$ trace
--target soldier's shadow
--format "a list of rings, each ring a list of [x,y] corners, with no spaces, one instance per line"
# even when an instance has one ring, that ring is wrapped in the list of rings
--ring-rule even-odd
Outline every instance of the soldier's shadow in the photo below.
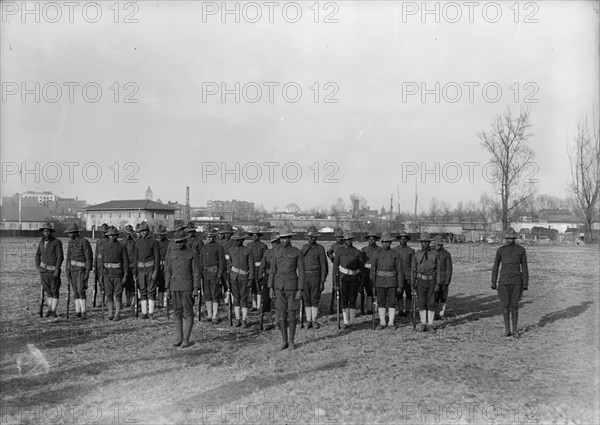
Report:
[[[564,319],[568,319],[576,317],[580,315],[588,309],[593,303],[592,301],[585,301],[580,304],[572,306],[562,310],[550,313],[542,317],[537,324],[538,327],[543,327],[556,321]]]

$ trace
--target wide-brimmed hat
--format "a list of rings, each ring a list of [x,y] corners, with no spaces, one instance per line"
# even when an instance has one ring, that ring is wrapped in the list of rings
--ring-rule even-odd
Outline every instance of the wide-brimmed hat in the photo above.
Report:
[[[187,240],[188,236],[181,230],[179,230],[175,232],[174,239],[175,242],[183,240]]]
[[[126,225],[122,231],[122,233],[130,234],[134,234],[135,232],[132,225]]]
[[[69,225],[65,231],[65,233],[79,233],[80,229],[78,227],[76,223],[72,223],[70,226]]]
[[[216,236],[218,232],[213,228],[208,228],[205,233],[207,237],[210,236]]]
[[[242,230],[243,229],[238,229],[232,236],[231,238],[234,240],[241,240],[245,239],[246,236]]]
[[[287,227],[284,227],[279,230],[279,234],[280,238],[289,237],[291,237],[295,235],[296,234],[292,232],[291,228]]]
[[[255,235],[262,236],[265,234],[259,230],[251,230],[253,231],[249,231],[248,234],[250,236]]]
[[[194,222],[190,221],[187,225],[184,231],[187,233],[194,232],[196,231],[196,226]]]
[[[336,237],[342,237],[344,236],[344,232],[342,228],[335,228],[333,236]]]
[[[117,228],[113,226],[110,226],[108,230],[105,235],[108,236],[118,236],[119,234],[119,232]]]
[[[104,232],[104,233],[108,231],[109,227],[106,223],[104,223],[97,229],[96,230],[100,232]]]
[[[505,239],[514,239],[518,238],[518,234],[516,232],[514,228],[510,227],[506,232],[504,236]]]
[[[49,222],[48,222],[39,228],[40,231],[42,231],[46,229],[51,230],[49,231],[53,232],[56,230],[53,228],[53,224]]]
[[[168,232],[167,228],[165,226],[161,225],[159,225],[157,230],[155,232],[156,235],[166,235]]]
[[[343,240],[345,240],[354,239],[355,237],[353,233],[351,232],[345,232],[343,235]]]
[[[368,239],[372,237],[376,239],[380,239],[380,236],[378,235],[373,231],[369,231],[366,236],[367,240]]]
[[[381,242],[392,242],[394,239],[389,231],[383,231],[380,238],[381,240]]]
[[[421,233],[419,238],[418,241],[419,242],[431,242],[432,239],[431,238],[430,233],[426,232],[422,232],[424,233]]]
[[[307,236],[316,237],[320,236],[315,226],[311,226],[307,228],[306,233]]]
[[[150,231],[150,229],[148,223],[144,222],[140,224],[137,231],[139,232],[144,231]]]
[[[234,232],[233,227],[229,224],[227,224],[223,226],[219,231],[220,234],[224,234],[228,233],[233,234]]]
[[[270,242],[272,243],[279,240],[280,239],[280,235],[279,232],[275,231],[274,230],[271,234]]]
[[[434,237],[432,242],[433,242],[434,245],[443,245],[444,243],[441,236],[439,235],[438,235]]]
[[[408,240],[411,240],[411,236],[406,231],[402,231],[399,235],[396,236],[397,239],[404,237]]]

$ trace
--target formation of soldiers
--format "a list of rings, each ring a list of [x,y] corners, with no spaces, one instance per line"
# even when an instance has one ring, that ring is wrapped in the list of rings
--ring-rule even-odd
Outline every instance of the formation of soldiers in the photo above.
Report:
[[[333,303],[337,302],[338,327],[354,330],[359,293],[361,314],[372,314],[373,330],[395,329],[395,316],[412,315],[414,330],[418,311],[421,332],[435,332],[434,320],[444,320],[449,287],[452,277],[452,256],[444,248],[441,236],[432,237],[423,232],[418,240],[422,248],[416,251],[407,244],[412,237],[404,231],[394,238],[389,232],[367,234],[368,245],[359,250],[353,246],[354,235],[341,229],[335,231],[336,242],[326,251],[317,241],[320,235],[314,226],[306,230],[307,243],[299,249],[291,245],[293,233],[287,228],[273,233],[269,247],[259,239],[264,235],[259,231],[246,233],[227,224],[218,230],[208,229],[205,244],[197,234],[194,222],[176,229],[172,240],[166,239],[167,229],[161,226],[152,234],[147,223],[142,223],[136,232],[130,224],[121,231],[103,224],[98,230],[101,235],[95,242],[95,253],[74,223],[66,231],[69,237],[65,264],[69,288],[68,297],[73,292],[76,316],[83,320],[87,318],[86,296],[90,272],[95,271],[93,307],[99,292],[101,296],[102,315],[106,305],[109,321],[121,320],[123,291],[126,307],[134,307],[136,318],[140,309],[142,319],[153,319],[156,309],[173,308],[176,338],[174,346],[189,347],[194,320],[194,304],[198,302],[198,321],[203,299],[209,323],[219,324],[218,311],[220,306],[228,306],[230,325],[248,328],[248,311],[260,311],[260,329],[278,327],[282,336],[282,349],[295,347],[295,334],[298,320],[307,322],[307,328],[319,328],[319,304],[329,272],[328,258],[332,263],[333,292],[331,297],[330,314],[334,312]],[[528,273],[525,249],[515,243],[516,233],[510,228],[506,235],[506,245],[498,249],[492,273],[492,289],[497,290],[503,306],[505,336],[518,336],[518,304],[528,285]],[[57,317],[63,250],[61,241],[54,237],[52,224],[48,223],[39,230],[43,233],[35,258],[47,304],[46,317]],[[274,299],[276,314],[273,318],[271,304]],[[398,240],[400,244],[392,249],[393,240]],[[253,239],[244,246],[247,235]],[[375,327],[375,315],[380,319]],[[269,322],[263,327],[265,316]]]

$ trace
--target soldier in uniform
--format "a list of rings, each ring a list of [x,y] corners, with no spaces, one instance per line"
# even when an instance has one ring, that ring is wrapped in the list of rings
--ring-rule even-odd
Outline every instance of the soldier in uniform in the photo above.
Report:
[[[304,288],[305,278],[304,265],[301,250],[291,245],[291,238],[293,234],[290,230],[286,229],[279,232],[281,243],[280,247],[273,250],[273,258],[268,279],[268,286],[270,290],[270,296],[275,299],[277,311],[278,311],[280,322],[279,326],[282,334],[282,344],[281,349],[290,348],[292,351],[295,347],[294,338],[295,340],[296,317],[298,310],[298,302],[301,298]],[[289,327],[289,341],[288,338],[288,325]]]
[[[102,299],[101,304],[102,306],[104,302],[103,269],[103,264],[102,247],[104,243],[108,241],[108,236],[107,238],[106,233],[109,229],[107,224],[103,223],[96,231],[101,235],[95,242],[95,248],[93,270],[94,268],[95,277],[98,282],[98,286],[100,290]],[[94,297],[94,303],[97,294],[95,292]],[[96,289],[96,283],[95,286]]]
[[[140,238],[136,241],[134,255],[135,270],[137,275],[138,285],[140,292],[142,319],[152,318],[154,312],[156,292],[156,282],[160,265],[160,249],[158,243],[153,236],[150,235],[150,229],[147,223],[144,222],[139,226]]]
[[[448,293],[449,285],[451,281],[453,268],[451,254],[443,248],[443,241],[441,236],[437,235],[433,240],[434,247],[437,251],[439,259],[441,280],[440,281],[440,289],[435,294],[435,302],[441,304],[441,309],[438,316],[439,321],[444,319],[446,308],[446,304]]]
[[[160,258],[160,267],[158,272],[156,284],[158,293],[156,307],[160,309],[164,307],[165,299],[165,263],[167,251],[170,243],[170,240],[166,238],[168,231],[166,227],[160,225],[155,233],[156,239],[159,246]]]
[[[435,310],[435,292],[439,291],[441,278],[440,266],[437,251],[431,249],[430,246],[431,239],[429,233],[422,233],[418,242],[421,242],[421,249],[417,251],[413,257],[411,276],[411,281],[413,288],[416,288],[417,293],[418,305],[421,323],[420,331],[424,332],[428,330],[435,332],[433,325]]]
[[[301,249],[304,265],[306,280],[303,293],[303,301],[305,309],[308,329],[312,328],[314,323],[315,328],[321,328],[317,321],[318,309],[321,296],[328,273],[328,265],[325,250],[322,245],[317,243],[317,238],[319,234],[314,226],[307,228],[307,235],[308,243],[304,245]]]
[[[126,278],[125,274],[129,267],[129,260],[126,249],[117,239],[119,232],[115,227],[111,226],[106,234],[109,240],[103,244],[102,248],[103,258],[103,275],[104,291],[107,300],[106,302],[108,310],[108,319],[117,321],[120,320],[120,313],[123,287],[126,282]],[[113,313],[113,306],[114,308],[114,316]]]
[[[70,239],[68,243],[66,259],[66,271],[70,279],[75,302],[76,316],[82,319],[87,319],[86,308],[86,294],[88,283],[89,275],[92,269],[93,261],[93,254],[91,246],[88,240],[80,236],[77,224],[72,224],[67,229],[65,233],[69,234]]]
[[[386,326],[385,316],[387,307],[389,321],[387,324],[388,329],[394,329],[394,323],[396,307],[396,294],[398,290],[399,283],[399,278],[402,274],[402,267],[400,255],[396,250],[391,249],[391,244],[394,239],[389,232],[383,231],[381,237],[382,247],[374,257],[371,269],[371,279],[374,281],[377,295],[377,304],[380,321],[377,330],[383,330]]]
[[[166,261],[165,282],[168,298],[172,297],[174,309],[174,313],[176,336],[176,340],[173,346],[184,348],[191,346],[190,338],[193,326],[194,318],[194,295],[200,289],[201,279],[201,273],[198,253],[194,250],[186,246],[188,239],[183,231],[180,230],[175,233],[174,240],[177,248],[170,250]]]
[[[231,265],[229,269],[229,282],[233,297],[235,317],[237,321],[236,326],[245,328],[249,325],[247,324],[248,304],[248,296],[250,284],[254,278],[255,272],[254,259],[249,248],[243,245],[245,237],[241,229],[238,229],[232,237],[236,244],[228,249],[227,253],[230,257]],[[240,321],[240,306],[242,315]]]
[[[353,234],[348,232],[343,235],[343,239],[345,246],[338,248],[335,253],[333,269],[334,273],[334,282],[335,286],[340,285],[341,293],[341,303],[343,314],[343,328],[347,329],[354,326],[354,321],[356,313],[356,302],[361,272],[363,268],[362,256],[361,251],[354,247],[352,243],[354,238]]]
[[[187,243],[188,247],[194,250],[199,254],[201,248],[203,244],[201,237],[197,235],[196,228],[195,224],[190,221],[184,231],[188,234],[189,241]]]
[[[334,235],[335,241],[326,252],[327,256],[333,264],[335,256],[337,249],[345,245],[343,240],[344,232],[342,228],[336,228],[334,231]],[[330,314],[334,314],[334,308],[335,292],[332,286],[332,294],[330,304]],[[336,273],[335,268],[333,274],[335,277]]]
[[[126,271],[126,281],[124,289],[125,291],[126,307],[130,307],[136,290],[137,290],[135,283],[135,262],[133,261],[135,248],[137,237],[136,233],[131,225],[126,225],[122,233],[126,237],[120,241],[126,248],[129,261],[129,267]]]
[[[207,232],[207,243],[200,248],[199,263],[202,276],[202,281],[205,303],[208,317],[214,325],[218,323],[217,313],[218,313],[219,300],[221,296],[221,280],[226,271],[226,265],[224,247],[215,241],[216,232],[210,228]]]
[[[503,307],[503,313],[505,328],[505,337],[511,336],[518,338],[518,306],[522,297],[523,291],[528,289],[528,283],[529,279],[526,252],[525,248],[520,245],[516,244],[517,233],[512,227],[508,229],[505,235],[506,244],[497,250],[492,272],[492,283],[491,288],[498,291],[498,295]],[[512,331],[511,333],[510,320],[512,318]]]
[[[39,229],[43,235],[38,245],[35,257],[35,262],[36,268],[40,274],[41,282],[43,288],[46,295],[48,310],[45,317],[52,318],[57,318],[56,312],[59,296],[59,290],[61,285],[60,274],[64,256],[63,251],[62,242],[58,239],[54,237],[54,229],[52,223],[46,223]]]
[[[226,224],[219,232],[221,238],[218,242],[223,246],[226,260],[227,270],[229,270],[231,266],[231,261],[230,257],[228,253],[228,249],[236,245],[235,241],[230,237],[233,235],[234,231],[230,224]],[[223,275],[222,280],[222,285],[224,289],[225,287],[224,301],[227,306],[229,303],[229,296],[230,288],[227,282],[227,278],[229,274],[229,271]]]
[[[398,307],[402,309],[400,315],[405,317],[412,304],[411,276],[412,258],[415,252],[413,248],[409,247],[407,243],[412,237],[405,231],[404,231],[395,238],[399,240],[400,245],[394,248],[400,255],[403,273],[403,281],[399,281],[399,288],[397,294]]]
[[[255,270],[259,269],[263,257],[268,248],[266,244],[259,240],[262,235],[263,237],[263,233],[259,231],[249,232],[249,234],[253,239],[247,246],[252,253],[255,263]],[[261,277],[258,273],[255,273],[255,278],[251,283],[252,310],[252,311],[256,311],[261,304],[262,300],[262,290],[265,285]]]
[[[266,251],[261,261],[261,264],[258,270],[258,274],[262,277],[263,284],[262,303],[262,307],[259,305],[261,309],[261,315],[266,314],[271,312],[271,298],[268,284],[271,266],[273,260],[274,252],[280,245],[280,236],[278,232],[273,232],[270,240],[271,248]],[[276,322],[280,322],[278,318]]]
[[[360,292],[365,292],[366,294],[367,314],[374,314],[372,309],[374,293],[374,284],[371,274],[372,263],[377,253],[382,248],[377,245],[377,241],[381,238],[373,232],[371,232],[367,235],[368,245],[362,248],[361,253],[362,257],[363,267]],[[361,304],[361,313],[364,314],[364,312]]]

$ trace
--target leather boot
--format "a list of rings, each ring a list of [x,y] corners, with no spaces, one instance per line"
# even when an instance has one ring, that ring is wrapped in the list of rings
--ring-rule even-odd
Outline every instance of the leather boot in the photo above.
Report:
[[[282,337],[282,344],[281,348],[282,350],[288,348],[288,325],[287,320],[283,319],[282,318],[279,322],[279,326],[281,331]]]
[[[193,316],[191,317],[186,317],[183,324],[183,340],[181,346],[181,348],[185,348],[191,346],[193,342],[190,342],[190,338],[192,330],[193,324]]]
[[[511,331],[510,330],[510,313],[509,309],[504,309],[503,312],[503,316],[505,329],[504,336],[507,337],[512,335]]]
[[[514,338],[518,338],[519,337],[518,330],[518,308],[515,308],[515,309],[511,311],[512,321],[512,334]]]
[[[121,299],[120,299],[115,302],[115,311],[114,320],[116,321],[120,320],[120,316],[121,304],[122,303]]]
[[[113,309],[114,303],[113,305],[113,300],[107,300],[106,305],[107,305],[108,315],[108,320],[110,320],[112,321],[114,316],[113,313]]]
[[[183,326],[182,317],[180,316],[175,316],[174,320],[175,324],[175,333],[176,339],[174,343],[173,344],[174,347],[177,347],[181,345],[183,340]]]
[[[289,331],[289,347],[290,351],[295,349],[295,345],[294,341],[295,339],[296,325],[296,316],[297,315],[293,314],[288,317]]]

